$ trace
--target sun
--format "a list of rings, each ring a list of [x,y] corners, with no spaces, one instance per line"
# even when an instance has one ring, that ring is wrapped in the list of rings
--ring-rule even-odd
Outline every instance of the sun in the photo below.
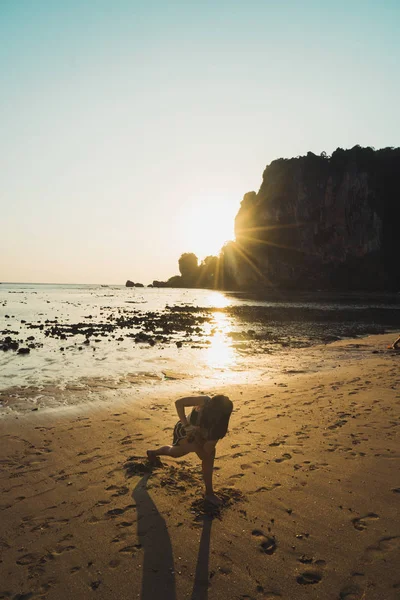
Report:
[[[226,242],[234,239],[234,220],[239,208],[236,203],[230,199],[221,195],[211,195],[213,194],[195,198],[190,201],[182,212],[181,217],[185,247],[185,251],[194,252],[198,258],[199,262],[209,255],[218,255],[222,247]]]

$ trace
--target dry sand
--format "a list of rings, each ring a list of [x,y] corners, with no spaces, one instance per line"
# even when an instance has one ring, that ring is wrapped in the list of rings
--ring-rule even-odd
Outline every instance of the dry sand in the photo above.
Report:
[[[17,418],[6,417],[0,424],[1,477],[0,536],[0,599],[26,600],[30,598],[64,599],[75,598],[167,600],[179,599],[295,599],[390,600],[400,598],[400,493],[399,454],[400,354],[385,349],[394,336],[375,336],[363,340],[341,342],[321,347],[321,357],[338,357],[337,366],[317,373],[284,373],[276,382],[260,382],[259,386],[225,389],[235,403],[230,434],[218,444],[214,481],[226,504],[216,517],[202,514],[202,485],[198,458],[189,456],[177,461],[163,458],[163,466],[149,473],[144,458],[146,448],[169,441],[176,419],[173,398],[147,400],[140,405],[125,402],[91,409],[44,413],[36,412]]]

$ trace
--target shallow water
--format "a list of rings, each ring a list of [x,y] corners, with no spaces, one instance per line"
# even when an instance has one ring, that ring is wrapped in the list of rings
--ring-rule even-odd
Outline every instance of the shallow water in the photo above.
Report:
[[[18,350],[9,349],[0,353],[0,402],[9,403],[11,397],[23,396],[29,390],[30,396],[43,404],[57,404],[60,390],[75,392],[104,388],[113,389],[122,385],[140,390],[144,386],[156,388],[170,381],[191,381],[207,387],[255,381],[263,374],[287,368],[300,370],[304,367],[300,353],[288,359],[288,350],[313,346],[346,336],[353,337],[400,328],[400,305],[398,296],[344,296],[333,298],[327,294],[287,296],[277,295],[262,300],[241,295],[205,290],[130,288],[119,286],[4,284],[0,284],[0,343],[6,348],[10,340],[18,343]],[[29,354],[18,354],[20,348],[28,348]]]

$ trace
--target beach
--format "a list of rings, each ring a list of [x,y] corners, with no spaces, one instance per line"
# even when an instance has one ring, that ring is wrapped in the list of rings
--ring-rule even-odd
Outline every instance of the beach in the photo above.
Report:
[[[204,510],[200,463],[192,454],[176,461],[163,457],[161,466],[151,469],[145,458],[146,449],[169,442],[176,419],[174,388],[150,389],[133,403],[128,390],[98,404],[69,404],[56,410],[37,410],[6,414],[0,422],[1,483],[0,598],[17,600],[78,598],[207,599],[288,599],[394,600],[400,597],[399,454],[400,354],[386,348],[393,340],[392,333],[339,341],[302,350],[306,368],[277,371],[252,383],[221,384],[218,389],[190,387],[190,393],[227,393],[235,404],[228,435],[218,443],[214,477],[216,492],[225,500],[221,510],[211,514]],[[318,370],[310,368],[318,355]]]
[[[0,600],[400,600],[400,270],[399,256],[400,120],[398,116],[400,45],[400,2],[128,2],[34,1],[0,3],[1,158],[0,313]]]

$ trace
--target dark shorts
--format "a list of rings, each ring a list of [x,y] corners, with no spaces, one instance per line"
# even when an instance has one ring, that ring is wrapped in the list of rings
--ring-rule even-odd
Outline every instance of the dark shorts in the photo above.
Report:
[[[186,432],[185,428],[182,423],[179,420],[174,427],[173,436],[173,446],[177,446],[181,440],[185,439],[186,437]]]
[[[181,441],[185,439],[190,442],[194,441],[194,436],[191,435],[187,436],[185,427],[184,427],[180,421],[178,421],[175,426],[174,428],[173,435],[173,446],[178,446]]]

